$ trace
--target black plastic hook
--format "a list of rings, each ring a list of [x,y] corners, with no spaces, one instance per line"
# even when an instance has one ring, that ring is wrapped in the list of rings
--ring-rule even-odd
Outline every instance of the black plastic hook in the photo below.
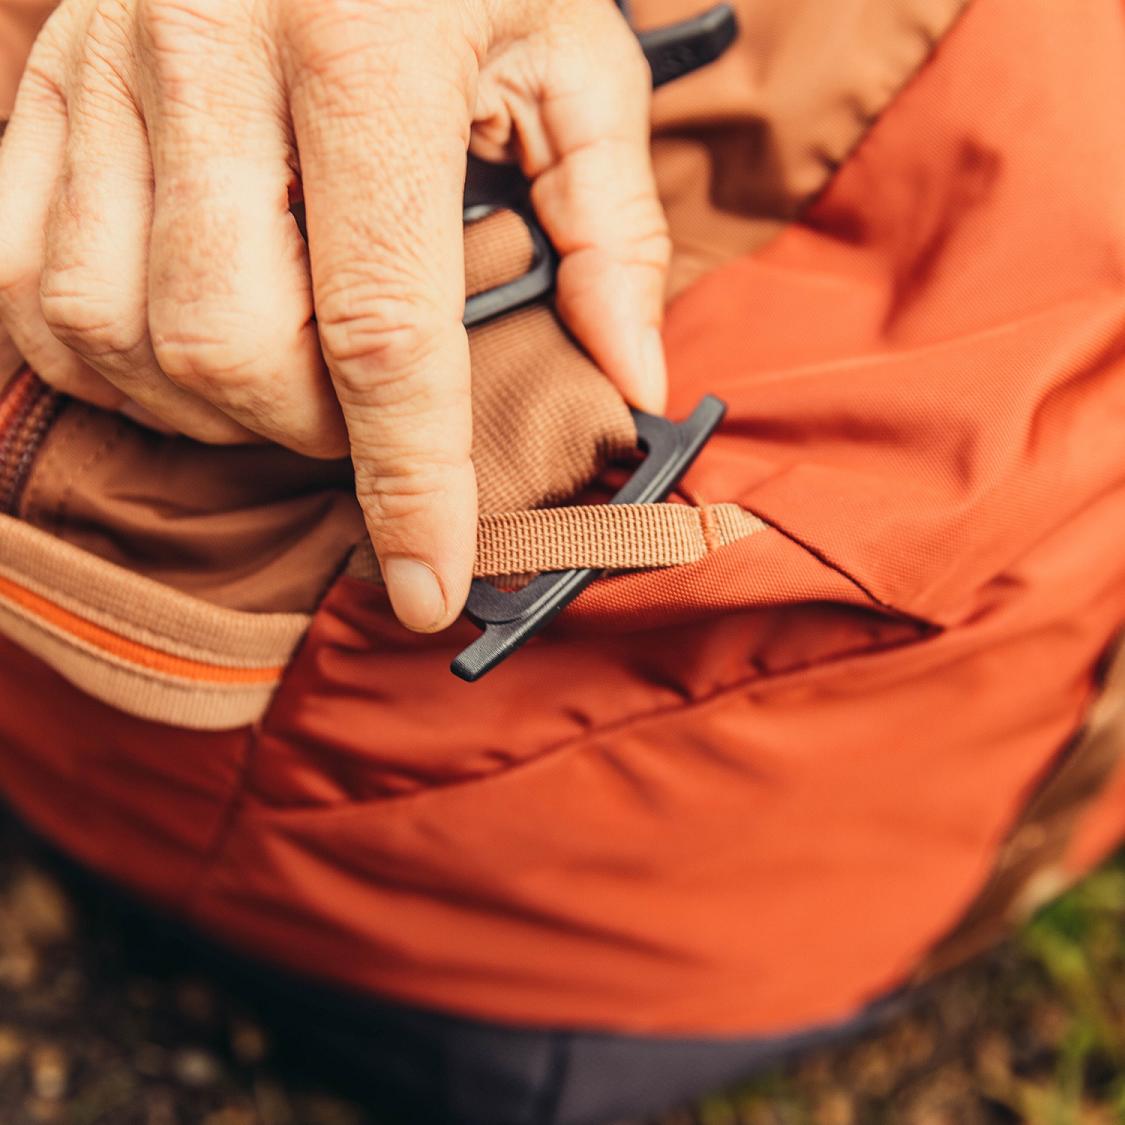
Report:
[[[470,157],[465,191],[463,215],[466,226],[502,209],[514,211],[525,222],[533,244],[533,262],[528,272],[513,281],[467,298],[463,321],[469,329],[547,297],[555,287],[558,257],[536,219],[530,202],[528,184],[516,166],[492,164]],[[637,35],[652,72],[653,86],[657,88],[713,63],[725,53],[738,34],[737,18],[730,3],[720,3],[699,16]]]
[[[603,572],[597,569],[579,569],[539,576],[523,589],[513,593],[503,592],[484,580],[474,580],[466,611],[471,620],[484,629],[484,634],[464,650],[450,665],[454,675],[473,683],[512,654],[545,627]],[[664,501],[700,453],[721,422],[727,408],[714,396],[706,396],[688,419],[678,424],[657,416],[634,411],[639,446],[647,455],[637,470],[610,503],[614,504],[656,503]]]

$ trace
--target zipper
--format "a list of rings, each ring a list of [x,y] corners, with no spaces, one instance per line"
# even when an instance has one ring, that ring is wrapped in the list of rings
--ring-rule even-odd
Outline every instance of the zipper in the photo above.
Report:
[[[30,369],[25,368],[10,381],[0,394],[0,515],[17,516],[24,488],[39,453],[65,403],[64,397],[44,383]]]

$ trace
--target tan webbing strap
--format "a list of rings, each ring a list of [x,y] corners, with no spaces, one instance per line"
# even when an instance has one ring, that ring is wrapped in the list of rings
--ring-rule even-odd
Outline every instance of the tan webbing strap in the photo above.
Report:
[[[612,570],[661,568],[696,563],[713,551],[765,529],[768,525],[735,504],[695,507],[679,504],[601,505],[532,510],[481,517],[478,531],[475,577],[497,577],[586,568]],[[354,577],[378,580],[378,570],[373,553],[368,549],[357,552],[349,572]]]
[[[695,508],[679,504],[605,505],[549,509],[484,517],[479,524],[476,572],[483,577],[585,568],[615,570],[669,567],[697,562],[713,551],[764,529],[766,525],[737,505],[727,504]]]

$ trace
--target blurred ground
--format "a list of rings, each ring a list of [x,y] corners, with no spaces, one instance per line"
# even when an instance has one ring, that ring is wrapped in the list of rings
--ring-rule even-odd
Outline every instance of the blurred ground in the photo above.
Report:
[[[154,945],[129,915],[59,869],[22,830],[0,812],[0,1124],[20,1125],[386,1125],[322,1084],[260,1017],[208,977],[185,974],[182,955]],[[1125,860],[1099,871],[991,958],[951,977],[884,1032],[841,1050],[822,1054],[654,1125],[1004,1125],[1109,1125],[1125,1121]]]

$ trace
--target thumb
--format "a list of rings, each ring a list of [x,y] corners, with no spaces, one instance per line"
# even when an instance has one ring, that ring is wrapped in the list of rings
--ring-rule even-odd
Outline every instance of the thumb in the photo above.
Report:
[[[553,6],[559,22],[539,38],[540,64],[539,118],[528,126],[516,119],[517,141],[537,215],[561,256],[557,298],[559,315],[631,404],[656,414],[663,411],[666,398],[666,372],[660,331],[670,250],[666,223],[656,189],[650,153],[651,74],[637,40],[617,10],[602,0]]]

